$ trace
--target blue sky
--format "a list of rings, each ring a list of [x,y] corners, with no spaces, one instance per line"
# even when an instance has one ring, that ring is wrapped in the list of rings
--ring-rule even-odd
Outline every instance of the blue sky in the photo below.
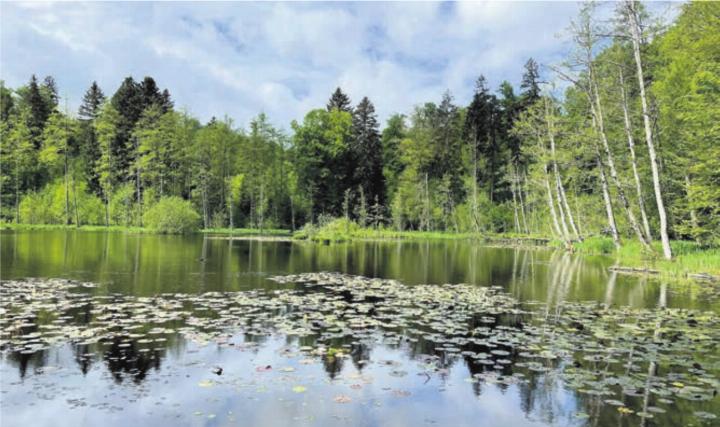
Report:
[[[571,2],[376,3],[226,3],[222,2],[140,3],[0,3],[0,76],[10,88],[26,83],[31,74],[54,76],[73,111],[90,83],[96,79],[107,95],[111,95],[125,76],[153,76],[161,87],[170,89],[177,107],[184,107],[203,120],[227,114],[244,127],[252,117],[264,111],[274,123],[288,130],[290,120],[299,119],[312,108],[323,107],[334,88],[341,85],[355,103],[367,95],[374,103],[382,121],[394,112],[409,112],[415,104],[437,100],[449,88],[458,103],[468,103],[478,74],[484,74],[494,89],[503,79],[518,85],[524,62],[531,56],[541,63],[556,63],[569,48],[562,34],[579,7]]]

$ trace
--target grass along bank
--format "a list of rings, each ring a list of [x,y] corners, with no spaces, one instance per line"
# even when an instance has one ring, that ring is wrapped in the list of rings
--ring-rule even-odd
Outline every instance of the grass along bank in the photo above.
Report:
[[[443,231],[401,231],[383,228],[370,228],[362,227],[353,221],[339,217],[322,226],[307,224],[292,235],[295,240],[306,240],[325,243],[336,243],[354,240],[392,240],[397,239],[420,240],[476,240],[484,243],[514,246],[520,245],[531,246],[546,246],[552,241],[544,236],[511,234],[491,234]]]
[[[590,256],[601,256],[613,258],[618,268],[635,269],[674,278],[703,278],[697,275],[710,275],[710,279],[720,281],[720,247],[707,247],[691,241],[672,241],[671,245],[675,258],[669,261],[662,258],[662,250],[659,242],[653,242],[654,252],[647,252],[639,243],[628,238],[619,249],[615,248],[612,239],[604,237],[589,237],[581,242],[574,242],[572,250],[577,253]],[[322,226],[308,224],[293,234],[293,239],[327,243],[334,243],[358,240],[404,239],[413,240],[476,240],[488,245],[515,246],[537,246],[564,249],[565,243],[541,235],[502,234],[461,233],[434,231],[400,231],[389,229],[364,228],[352,221],[340,217]]]
[[[296,240],[304,240],[323,243],[334,243],[359,240],[475,240],[487,245],[512,246],[536,246],[563,249],[564,243],[537,235],[461,233],[434,231],[400,231],[389,229],[361,228],[357,223],[340,218],[321,227],[309,224],[294,233],[289,230],[279,229],[229,228],[213,228],[197,230],[196,233],[230,236],[258,236],[291,237]],[[616,250],[611,239],[604,237],[588,237],[583,241],[574,243],[573,250],[577,253],[589,256],[599,256],[610,257],[615,260],[617,267],[654,271],[663,276],[677,278],[685,278],[700,274],[707,274],[720,281],[720,247],[706,247],[690,241],[672,241],[671,245],[675,258],[669,262],[663,258],[659,242],[652,243],[656,252],[649,253],[637,242],[626,239],[620,249]],[[156,234],[161,232],[149,228],[117,226],[85,225],[77,227],[72,225],[0,223],[0,230],[71,230],[105,232],[148,233]]]
[[[704,246],[692,241],[670,241],[674,258],[668,261],[662,257],[662,249],[659,242],[652,242],[653,251],[649,252],[637,241],[626,239],[620,248],[616,249],[611,238],[607,237],[588,237],[584,241],[574,243],[573,248],[577,253],[588,255],[598,255],[612,257],[616,262],[618,267],[646,270],[665,276],[684,278],[704,274],[713,276],[714,280],[720,281],[720,247],[714,246]],[[563,247],[562,243],[553,240],[553,246]]]
[[[0,223],[0,230],[15,230],[19,231],[30,230],[72,230],[94,232],[115,232],[136,233],[159,234],[178,234],[176,233],[166,233],[162,231],[146,227],[124,226],[113,225],[109,226],[99,225],[85,225],[77,226],[73,225],[51,224],[28,224],[6,223]],[[292,235],[291,230],[277,229],[234,228],[211,228],[207,229],[198,229],[192,233],[215,234],[219,234],[233,236],[284,236],[288,237]]]

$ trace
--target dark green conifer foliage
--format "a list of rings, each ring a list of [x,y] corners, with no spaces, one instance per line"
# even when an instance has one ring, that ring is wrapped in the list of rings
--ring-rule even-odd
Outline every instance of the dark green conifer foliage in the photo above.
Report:
[[[94,120],[100,112],[100,108],[105,99],[105,96],[101,89],[94,80],[90,87],[83,96],[83,101],[79,109],[78,113],[82,121],[83,120]]]
[[[45,99],[42,94],[35,75],[33,74],[24,94],[24,104],[28,107],[30,112],[28,125],[33,143],[35,148],[39,149],[41,144],[40,137],[51,111]]]
[[[535,102],[540,99],[540,78],[538,65],[533,58],[529,58],[524,66],[525,70],[520,87],[522,91],[521,94],[523,108],[526,108]]]
[[[364,97],[353,112],[353,139],[351,148],[352,156],[351,160],[354,164],[354,172],[355,182],[363,188],[364,194],[368,200],[378,200],[383,204],[385,199],[385,182],[383,172],[383,149],[380,137],[379,128],[374,107],[368,98]]]
[[[51,76],[46,76],[40,89],[43,96],[48,109],[51,112],[57,108],[59,101],[59,97],[57,85],[53,77]]]
[[[13,95],[11,90],[5,87],[4,81],[0,81],[0,119],[4,122],[8,122],[10,115],[14,108],[14,102]]]
[[[337,109],[341,111],[352,112],[351,102],[349,97],[345,93],[344,94],[339,86],[332,95],[327,105],[327,110],[330,111],[333,109]]]
[[[112,104],[119,114],[120,118],[117,128],[116,138],[111,148],[118,170],[126,173],[132,161],[132,153],[134,144],[131,140],[132,130],[139,119],[145,107],[142,85],[135,82],[132,77],[127,77],[123,82],[111,99]]]
[[[105,100],[105,96],[97,82],[94,81],[83,97],[83,101],[79,109],[78,113],[80,120],[80,124],[78,142],[80,155],[83,159],[83,165],[90,189],[97,194],[101,196],[101,189],[98,176],[96,172],[96,165],[101,156],[101,151],[99,146],[95,129],[94,122],[100,113],[102,105]]]

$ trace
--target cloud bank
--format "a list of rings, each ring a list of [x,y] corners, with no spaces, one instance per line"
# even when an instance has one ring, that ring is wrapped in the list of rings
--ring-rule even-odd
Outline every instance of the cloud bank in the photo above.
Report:
[[[522,66],[530,56],[543,64],[559,60],[568,48],[561,34],[577,11],[579,4],[564,2],[380,3],[129,3],[1,3],[0,76],[11,88],[26,83],[31,74],[54,76],[71,109],[75,110],[89,84],[96,79],[108,96],[114,92],[124,77],[131,75],[138,79],[151,74],[161,87],[170,89],[177,107],[185,107],[202,120],[228,115],[242,126],[261,111],[269,115],[273,122],[287,129],[290,120],[299,119],[311,108],[323,107],[334,88],[340,85],[356,104],[365,95],[373,101],[382,121],[395,112],[408,112],[419,103],[436,100],[448,89],[459,103],[468,103],[477,77],[483,73],[494,89],[505,79],[517,86],[522,74]]]

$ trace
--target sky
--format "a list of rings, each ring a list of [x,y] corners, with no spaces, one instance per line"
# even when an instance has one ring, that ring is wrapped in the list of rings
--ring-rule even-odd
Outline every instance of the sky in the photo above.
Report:
[[[227,115],[241,128],[262,111],[278,126],[289,130],[290,120],[300,120],[309,110],[324,107],[331,93],[339,85],[356,105],[364,95],[372,101],[382,121],[394,113],[410,113],[415,105],[431,101],[438,102],[447,89],[460,105],[469,103],[477,77],[482,73],[495,90],[504,79],[519,86],[524,64],[530,56],[542,64],[558,63],[569,48],[565,31],[580,6],[575,2],[563,2],[281,3],[200,2],[94,3],[24,3],[0,2],[0,76],[11,89],[26,83],[33,72],[40,78],[52,74],[73,112],[93,80],[97,81],[107,96],[112,94],[127,75],[139,80],[148,75],[153,77],[161,88],[168,88],[177,108],[184,108],[203,121]],[[669,13],[666,3],[661,12]]]

